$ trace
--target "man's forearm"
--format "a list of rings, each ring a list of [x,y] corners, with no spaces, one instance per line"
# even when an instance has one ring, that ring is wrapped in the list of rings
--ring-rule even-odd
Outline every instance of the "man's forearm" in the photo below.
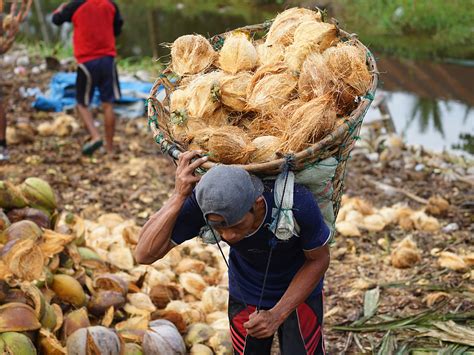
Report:
[[[186,199],[185,197],[175,194],[174,194],[157,213],[150,217],[150,218],[142,228],[137,246],[135,250],[135,257],[139,263],[149,264],[164,256],[169,249],[170,237],[180,211]]]
[[[324,275],[329,265],[329,255],[327,252],[321,259],[313,260],[306,260],[306,261],[294,277],[288,288],[280,300],[270,311],[282,322],[302,303],[306,300]]]

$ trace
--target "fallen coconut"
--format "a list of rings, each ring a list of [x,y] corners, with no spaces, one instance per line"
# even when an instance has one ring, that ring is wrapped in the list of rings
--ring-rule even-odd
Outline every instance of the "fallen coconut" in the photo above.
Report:
[[[117,355],[121,355],[122,344],[118,336],[113,330],[100,326],[91,326],[91,327],[79,329],[68,337],[66,345],[68,354],[71,355],[102,354]]]
[[[391,258],[392,265],[397,268],[408,268],[413,266],[421,260],[421,255],[417,247],[415,242],[408,236],[401,241],[396,248],[392,251]]]
[[[36,355],[37,353],[35,347],[30,339],[25,335],[20,333],[14,332],[6,332],[1,334],[0,335],[0,353],[8,355]]]
[[[188,329],[187,333],[184,339],[187,346],[191,347],[195,344],[204,343],[214,334],[214,330],[208,325],[204,323],[197,323],[191,325]]]
[[[51,187],[45,180],[38,178],[34,177],[30,177],[25,180],[21,185],[21,190],[25,197],[28,201],[29,206],[38,209],[42,210],[50,214],[55,210],[57,206],[56,199],[55,195]]]
[[[36,330],[41,328],[41,324],[38,320],[34,310],[26,304],[13,302],[0,306],[0,333],[7,332],[22,332]]]
[[[171,47],[171,65],[174,72],[180,76],[192,74],[196,74],[203,71],[212,65],[216,57],[216,53],[207,39],[200,35],[186,35],[178,38],[174,41]]]
[[[51,286],[56,295],[62,301],[71,304],[76,307],[80,307],[86,304],[86,296],[82,287],[80,283],[74,278],[68,275],[60,274],[56,274],[53,278],[53,282]]]
[[[6,210],[14,208],[22,208],[26,206],[28,202],[26,197],[20,189],[16,187],[12,184],[10,182],[0,181],[0,208],[6,209]]]
[[[175,326],[170,322],[166,320],[156,320],[151,322],[150,323],[150,329],[144,334],[142,346],[145,354],[155,354],[159,355],[176,354],[186,354],[186,347],[182,338]]]
[[[34,222],[38,226],[42,228],[50,228],[50,218],[44,211],[33,208],[26,207],[21,209],[14,209],[9,211],[7,215],[11,223],[14,223],[19,221],[26,220]]]

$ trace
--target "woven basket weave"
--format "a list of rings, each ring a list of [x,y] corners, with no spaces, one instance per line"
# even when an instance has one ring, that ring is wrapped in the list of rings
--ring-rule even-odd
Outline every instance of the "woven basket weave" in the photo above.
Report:
[[[335,216],[337,216],[343,191],[346,165],[351,151],[357,139],[363,119],[373,99],[378,82],[378,74],[375,60],[372,54],[355,36],[340,30],[342,40],[351,40],[353,44],[363,49],[367,54],[367,65],[372,75],[372,82],[366,95],[361,97],[358,105],[349,116],[344,118],[345,122],[330,134],[320,141],[294,155],[294,170],[301,170],[308,166],[330,157],[335,157],[338,163],[333,180],[333,193],[332,198]],[[162,152],[176,159],[186,149],[179,142],[174,140],[166,124],[170,121],[169,102],[170,95],[179,84],[179,80],[171,82],[168,77],[173,74],[169,66],[156,81],[151,91],[148,101],[148,111],[149,125],[153,133],[155,142],[160,145]],[[282,158],[268,162],[243,165],[237,165],[258,176],[276,176],[282,169],[286,159]],[[243,27],[233,31],[245,32],[251,35],[259,33],[266,34],[272,22],[266,22],[262,24]],[[209,40],[216,50],[220,50],[227,32],[213,37]],[[165,88],[165,97],[160,101],[157,96],[161,86]],[[202,167],[204,172],[217,164],[212,162],[206,162]]]

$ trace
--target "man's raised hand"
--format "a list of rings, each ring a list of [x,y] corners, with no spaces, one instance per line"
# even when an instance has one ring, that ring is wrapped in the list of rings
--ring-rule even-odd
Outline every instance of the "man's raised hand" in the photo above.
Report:
[[[199,156],[202,151],[188,151],[183,153],[179,155],[177,166],[175,178],[175,193],[182,197],[187,197],[191,194],[196,183],[200,180],[200,176],[194,175],[194,171],[209,159],[205,156],[192,161]]]

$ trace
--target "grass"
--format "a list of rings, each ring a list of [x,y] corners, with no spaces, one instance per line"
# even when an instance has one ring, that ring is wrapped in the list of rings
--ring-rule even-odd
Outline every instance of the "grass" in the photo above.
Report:
[[[450,57],[474,59],[473,25],[474,21],[474,11],[472,11],[472,2],[461,0],[444,1],[440,0],[337,0],[343,12],[339,16],[342,20],[344,28],[357,32],[364,43],[368,43],[373,49],[405,57],[417,58]]]

